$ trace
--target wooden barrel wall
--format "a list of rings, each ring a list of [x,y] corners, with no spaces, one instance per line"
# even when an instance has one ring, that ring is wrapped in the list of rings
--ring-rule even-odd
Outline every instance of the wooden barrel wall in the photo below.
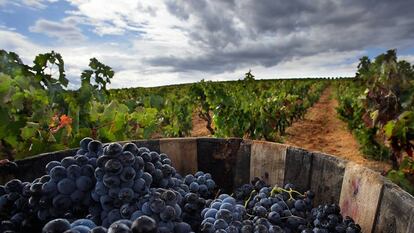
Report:
[[[340,205],[342,214],[350,216],[361,225],[363,232],[409,233],[414,231],[414,197],[409,194],[379,174],[365,167],[322,153],[308,151],[298,148],[276,143],[235,138],[224,139],[212,138],[177,138],[173,139],[147,140],[132,141],[139,147],[144,146],[151,150],[168,154],[177,170],[182,174],[194,173],[198,170],[211,173],[216,183],[228,193],[240,184],[247,183],[254,177],[260,177],[266,180],[271,185],[283,185],[287,183],[294,183],[300,191],[312,190],[316,192],[315,204],[326,203],[336,203]],[[47,153],[17,161],[18,168],[5,172],[0,166],[0,182],[3,183],[13,178],[29,181],[44,174],[44,167],[49,161],[58,160],[74,154],[76,149]]]

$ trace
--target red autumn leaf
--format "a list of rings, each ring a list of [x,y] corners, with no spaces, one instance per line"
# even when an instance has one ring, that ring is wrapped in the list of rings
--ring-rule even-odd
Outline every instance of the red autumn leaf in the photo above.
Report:
[[[65,114],[63,114],[60,118],[60,126],[63,127],[67,125],[70,125],[72,122],[72,118],[68,116]]]

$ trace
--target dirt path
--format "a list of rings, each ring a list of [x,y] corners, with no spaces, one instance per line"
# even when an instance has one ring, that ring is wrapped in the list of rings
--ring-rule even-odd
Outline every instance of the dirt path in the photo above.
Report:
[[[346,123],[340,120],[337,116],[336,108],[338,104],[335,98],[331,98],[331,89],[327,88],[321,96],[320,100],[312,107],[308,111],[303,119],[296,122],[290,127],[287,130],[287,134],[285,138],[284,143],[313,151],[318,151],[334,155],[363,165],[379,172],[387,170],[392,166],[388,163],[365,159],[359,149],[359,144],[347,128]]]
[[[200,118],[196,112],[194,110],[192,117],[192,126],[191,137],[210,137],[211,135],[210,131],[207,128],[207,123],[204,119]]]

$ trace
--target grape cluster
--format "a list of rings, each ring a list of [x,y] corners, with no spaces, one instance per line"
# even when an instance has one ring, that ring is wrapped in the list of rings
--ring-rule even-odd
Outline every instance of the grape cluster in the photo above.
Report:
[[[243,226],[242,222],[246,215],[246,210],[244,206],[236,203],[236,199],[226,194],[221,194],[216,200],[212,201],[209,207],[204,209],[201,214],[203,220],[201,224],[201,232],[205,233],[224,232],[236,233],[241,231]]]
[[[234,192],[234,196],[239,202],[241,201],[242,203],[245,199],[246,201],[252,193],[253,191],[257,192],[264,187],[268,187],[265,182],[257,177],[256,177],[248,184],[244,184],[236,189]]]
[[[350,233],[354,233],[361,232],[360,226],[354,222],[352,218],[348,217],[343,218],[341,214],[340,215],[340,210],[339,206],[335,204],[329,205],[320,205],[316,208],[312,209],[312,216],[313,224],[315,227],[312,232],[310,229],[305,230],[304,233],[313,232],[318,232],[323,233],[327,232]]]
[[[15,231],[23,231],[40,227],[36,223],[36,211],[26,211],[29,207],[29,198],[34,206],[35,203],[30,199],[31,195],[31,190],[30,192],[31,184],[28,182],[22,182],[19,180],[13,179],[5,184],[4,186],[0,186],[0,232]]]
[[[177,186],[176,178],[176,172],[175,168],[171,166],[171,161],[166,154],[163,153],[159,154],[155,151],[151,151],[147,148],[140,148],[140,155],[144,162],[144,171],[148,173],[152,176],[152,183],[153,183],[151,187],[162,188],[172,188]]]
[[[16,179],[9,181],[5,186],[0,188],[3,192],[0,191],[0,209],[2,213],[0,226],[0,230],[9,231],[23,231],[30,229],[38,228],[40,223],[59,217],[64,217],[72,219],[84,216],[88,213],[89,208],[93,205],[90,193],[95,185],[94,171],[95,169],[96,159],[102,148],[102,144],[89,138],[86,138],[80,141],[81,149],[77,151],[76,155],[64,158],[61,162],[53,161],[46,165],[46,175],[36,179],[32,182],[22,182]]]
[[[181,195],[177,192],[172,190],[157,188],[155,189],[151,189],[150,192],[141,199],[138,204],[139,207],[137,211],[133,213],[131,218],[132,220],[142,216],[146,216],[150,217],[155,220],[158,226],[159,233],[175,232],[179,233],[188,232],[192,232],[191,226],[185,222],[182,221],[182,209],[180,205],[183,199]],[[187,229],[187,231],[183,231],[183,229]]]
[[[96,162],[97,167],[94,174],[97,181],[94,189],[91,195],[93,199],[100,204],[95,209],[91,209],[91,217],[97,222],[101,222],[104,227],[108,227],[111,223],[121,219],[129,219],[131,215],[131,209],[134,210],[137,208],[135,203],[141,196],[147,193],[153,180],[152,176],[148,173],[143,171],[145,163],[143,157],[139,156],[140,152],[146,151],[146,148],[138,148],[134,143],[128,143],[123,146],[117,143],[111,143],[103,148],[103,155],[98,158]]]
[[[92,232],[96,233],[101,232],[107,232],[107,229],[100,226],[97,226],[94,222],[89,219],[78,219],[70,223],[67,219],[63,219],[59,218],[60,219],[55,219],[48,222],[43,228],[43,232],[51,233],[54,232],[75,233],[88,233]]]
[[[188,185],[190,191],[194,193],[198,193],[201,197],[206,198],[210,198],[213,194],[214,196],[214,191],[216,187],[216,185],[210,173],[205,173],[201,171],[198,171],[195,175],[189,174],[184,177],[184,181],[186,185]]]
[[[286,232],[301,232],[308,225],[307,218],[312,208],[313,192],[308,192],[304,195],[300,194],[299,192],[295,191],[293,185],[287,184],[284,188],[276,187],[273,188],[269,187],[264,187],[259,190],[259,192],[251,198],[246,203],[248,215],[249,214],[253,216],[252,228],[264,229],[265,228],[269,230],[271,228],[275,230],[279,228]]]
[[[167,232],[188,233],[192,233],[192,231],[188,224],[181,222],[176,223],[173,227],[173,231],[166,231],[165,227],[161,226],[152,218],[148,216],[144,215],[139,217],[133,221],[125,219],[122,219],[114,222],[107,228],[100,226],[96,226],[95,223],[88,219],[79,219],[71,223],[66,219],[55,219],[47,223],[44,227],[42,231],[44,233],[158,233]]]
[[[271,187],[257,177],[250,183],[237,188],[232,196],[223,193],[214,200],[216,185],[210,174],[199,171],[192,175],[181,176],[172,165],[171,161],[166,154],[154,152],[144,147],[139,148],[133,143],[120,144],[112,143],[105,145],[90,138],[80,140],[80,148],[74,156],[67,157],[59,161],[52,161],[46,165],[46,175],[36,179],[32,182],[25,182],[15,179],[0,187],[0,232],[10,233],[27,232],[60,233],[171,233],[205,232],[210,233],[227,232],[231,233],[266,232],[308,233],[312,232],[359,233],[362,229],[349,217],[342,218],[338,205],[322,205],[312,209],[313,192],[308,191],[303,194],[297,192],[292,184],[288,184],[284,187]]]
[[[245,186],[239,189],[240,193],[251,188],[251,193],[247,199],[236,200],[225,194],[220,195],[219,199],[213,201],[210,206],[202,212],[203,221],[201,225],[201,232],[211,233],[222,232],[239,232],[244,233],[263,232],[267,232],[271,233],[276,232],[326,233],[330,232],[337,233],[357,233],[361,232],[361,228],[348,217],[343,218],[340,214],[339,206],[335,204],[322,206],[316,208],[312,208],[312,201],[315,195],[312,191],[308,191],[302,194],[294,190],[294,185],[288,183],[284,188],[278,187],[270,187],[266,185],[260,185],[256,187],[261,189],[257,192],[254,185]],[[246,195],[237,195],[241,197],[246,197]],[[239,204],[244,202],[244,206]]]
[[[42,177],[49,177],[48,181],[44,182],[41,180],[33,182],[31,187],[41,185],[41,189],[32,192],[32,197],[39,203],[38,206],[31,206],[35,209],[38,209],[38,217],[41,221],[45,221],[51,218],[64,217],[71,218],[75,218],[83,216],[88,213],[89,207],[93,205],[90,193],[94,187],[96,182],[94,174],[98,154],[102,153],[102,146],[100,142],[91,140],[90,138],[86,138],[80,141],[81,149],[77,151],[76,155],[67,157],[59,161],[52,161],[46,165],[46,171],[47,175]]]
[[[201,197],[197,194],[189,192],[183,198],[182,204],[183,208],[182,218],[186,223],[190,224],[191,228],[195,231],[200,228],[199,227],[202,220],[201,213],[201,212],[205,207],[208,201]]]

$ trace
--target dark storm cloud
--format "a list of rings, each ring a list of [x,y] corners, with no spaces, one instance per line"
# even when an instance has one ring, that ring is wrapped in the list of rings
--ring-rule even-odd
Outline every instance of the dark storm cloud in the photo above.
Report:
[[[244,65],[254,65],[273,66],[284,60],[331,51],[341,52],[366,49],[374,47],[397,48],[402,48],[412,45],[414,41],[414,1],[408,0],[401,0],[391,1],[385,0],[373,1],[347,0],[337,1],[317,0],[313,1],[303,0],[247,0],[243,1],[225,0],[189,0],[185,1],[167,1],[167,7],[169,11],[181,20],[193,23],[192,27],[183,29],[189,37],[191,43],[205,52],[197,56],[185,57],[170,56],[150,58],[146,62],[156,66],[169,66],[178,71],[195,70],[218,72],[235,69]]]

